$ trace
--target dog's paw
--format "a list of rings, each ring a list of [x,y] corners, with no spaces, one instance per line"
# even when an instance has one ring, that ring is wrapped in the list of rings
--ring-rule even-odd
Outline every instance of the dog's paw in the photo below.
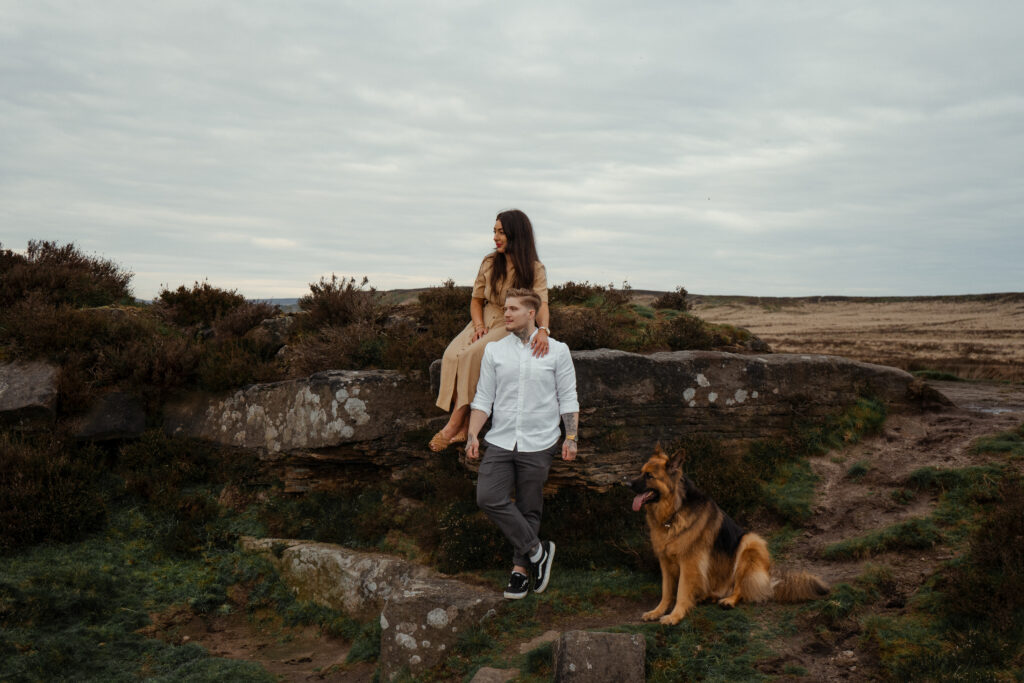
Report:
[[[659,619],[664,612],[661,610],[656,609],[644,613],[641,617],[643,621],[654,621]]]
[[[669,625],[669,626],[678,624],[682,619],[682,615],[669,614],[664,616],[659,619],[659,623],[663,625]]]
[[[735,607],[737,603],[738,599],[731,597],[726,597],[718,600],[718,604],[722,607],[726,609],[731,609]]]

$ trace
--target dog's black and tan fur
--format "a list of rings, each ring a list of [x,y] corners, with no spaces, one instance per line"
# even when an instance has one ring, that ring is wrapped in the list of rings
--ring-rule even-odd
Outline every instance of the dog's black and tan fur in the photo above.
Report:
[[[744,530],[726,514],[682,472],[682,453],[669,458],[659,445],[643,467],[641,476],[630,483],[637,495],[632,506],[635,511],[645,508],[653,547],[660,564],[662,579],[662,599],[654,609],[641,615],[644,621],[658,620],[664,624],[677,624],[698,601],[715,598],[724,607],[733,607],[741,600],[757,603],[771,599],[787,602],[818,598],[828,593],[829,587],[819,578],[807,573],[791,573],[771,579],[772,563],[765,540],[758,535]]]

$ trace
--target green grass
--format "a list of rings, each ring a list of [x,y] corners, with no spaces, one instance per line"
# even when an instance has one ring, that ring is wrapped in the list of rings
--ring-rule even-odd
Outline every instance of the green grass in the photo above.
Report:
[[[1015,430],[998,434],[993,436],[980,438],[970,447],[973,453],[1004,453],[1017,458],[1024,457],[1024,423]]]
[[[894,525],[830,545],[823,550],[822,557],[831,560],[847,560],[865,558],[887,551],[926,549],[941,543],[957,543],[967,535],[975,525],[985,506],[997,499],[999,487],[1008,471],[1005,465],[997,463],[957,469],[920,468],[909,475],[901,488],[893,492],[894,501],[907,505],[913,498],[914,492],[931,492],[938,495],[938,503],[934,511],[926,517],[909,519]]]
[[[186,605],[195,613],[227,613],[241,608],[228,600],[228,587],[241,583],[250,588],[249,610],[272,609],[284,626],[315,623],[331,634],[353,638],[359,645],[362,626],[337,611],[297,601],[267,561],[231,548],[213,548],[187,556],[167,552],[159,538],[168,520],[137,507],[115,508],[106,529],[77,543],[41,545],[14,556],[0,557],[0,680],[52,680],[72,678],[85,681],[156,680],[276,680],[255,663],[216,658],[197,645],[174,646],[136,633],[151,620],[148,615],[175,605]],[[361,644],[364,659],[376,657]]]
[[[798,428],[801,439],[809,452],[823,454],[833,450],[838,450],[857,443],[866,435],[877,433],[885,422],[887,411],[885,404],[879,400],[865,397],[860,399],[848,410],[819,422]]]
[[[793,462],[785,463],[780,466],[772,480],[763,485],[764,498],[766,507],[778,515],[782,519],[796,523],[804,522],[810,518],[812,513],[811,508],[818,479],[805,459]]]
[[[867,534],[830,545],[823,550],[822,555],[827,560],[847,560],[865,558],[887,551],[909,550],[930,548],[939,543],[942,537],[939,529],[932,520],[914,518]]]
[[[855,480],[863,478],[870,469],[870,463],[862,460],[857,462],[848,469],[846,473],[846,478]]]

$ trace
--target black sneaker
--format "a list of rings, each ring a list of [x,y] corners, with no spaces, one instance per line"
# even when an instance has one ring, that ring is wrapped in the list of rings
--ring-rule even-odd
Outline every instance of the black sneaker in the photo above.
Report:
[[[521,599],[527,595],[529,587],[529,577],[523,574],[514,571],[511,575],[509,582],[503,594],[505,599]]]
[[[541,542],[543,555],[536,563],[532,562],[530,564],[531,572],[534,578],[534,593],[542,593],[546,588],[550,578],[551,568],[555,552],[555,545],[552,541]]]

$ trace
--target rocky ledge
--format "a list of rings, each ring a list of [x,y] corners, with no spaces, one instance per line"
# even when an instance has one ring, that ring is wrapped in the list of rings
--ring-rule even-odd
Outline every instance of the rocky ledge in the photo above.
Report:
[[[843,411],[865,395],[883,401],[891,412],[914,411],[950,403],[923,381],[899,369],[832,356],[781,354],[744,355],[720,352],[684,351],[644,355],[608,350],[573,352],[581,411],[581,458],[572,465],[556,461],[549,482],[551,486],[579,485],[606,490],[634,472],[656,443],[697,435],[713,439],[726,449],[790,434],[794,426]],[[303,379],[255,385],[220,395],[197,393],[166,407],[163,426],[169,434],[198,438],[254,452],[254,456],[274,462],[281,470],[289,492],[328,488],[351,475],[351,464],[398,469],[427,464],[435,457],[425,444],[447,417],[432,404],[434,394],[427,382],[392,371],[325,371]],[[56,369],[33,365],[0,367],[0,419],[23,425],[52,421],[56,389]],[[125,436],[129,429],[86,431]]]

